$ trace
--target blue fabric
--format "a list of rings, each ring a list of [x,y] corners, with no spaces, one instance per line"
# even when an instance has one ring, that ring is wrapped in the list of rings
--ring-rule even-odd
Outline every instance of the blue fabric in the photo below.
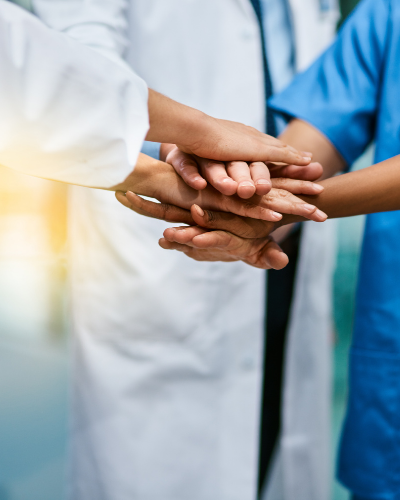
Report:
[[[361,257],[353,341],[350,357],[349,401],[341,442],[338,474],[341,481],[358,497],[373,500],[400,500],[400,212],[368,215]],[[400,0],[363,0],[344,26],[336,42],[307,72],[297,78],[289,88],[272,100],[271,106],[284,115],[299,117],[312,124],[325,134],[338,149],[349,165],[360,155],[371,141],[376,141],[376,163],[400,154]]]
[[[141,151],[142,153],[152,157],[155,159],[159,160],[160,151],[161,145],[160,143],[151,142],[146,140],[143,144]]]

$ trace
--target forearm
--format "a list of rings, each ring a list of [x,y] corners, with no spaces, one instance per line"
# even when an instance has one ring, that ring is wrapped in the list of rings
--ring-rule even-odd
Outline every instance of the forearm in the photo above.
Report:
[[[324,170],[322,178],[328,178],[344,170],[347,165],[340,154],[325,135],[311,125],[299,119],[293,119],[279,138],[284,142],[301,151],[307,151],[313,153],[313,161],[318,162],[322,165]]]
[[[356,172],[352,172],[321,181],[320,184],[324,186],[324,190],[319,196],[298,196],[305,201],[313,204],[326,213],[329,218],[339,218],[379,212],[391,211],[400,209],[400,155],[391,159]],[[286,224],[303,219],[290,216],[284,216],[284,223]]]
[[[145,140],[163,143],[175,143],[179,142],[183,144],[191,143],[193,136],[201,137],[202,131],[211,123],[212,119],[203,113],[193,108],[184,105],[172,100],[165,96],[149,89],[148,109],[149,109],[150,128]]]

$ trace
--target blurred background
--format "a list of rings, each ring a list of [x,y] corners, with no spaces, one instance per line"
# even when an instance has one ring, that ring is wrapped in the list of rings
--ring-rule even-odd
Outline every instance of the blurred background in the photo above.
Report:
[[[0,500],[62,500],[65,496],[65,472],[67,440],[68,363],[68,329],[66,295],[67,265],[66,258],[66,211],[67,189],[64,185],[27,177],[0,166]],[[332,427],[333,451],[336,452],[346,398],[347,358],[351,335],[357,270],[364,219],[357,217],[339,222],[337,264],[334,283],[335,328],[334,337],[334,378]],[[333,480],[331,497],[335,500],[345,500],[349,495]],[[344,18],[352,9],[358,0],[341,0]],[[354,168],[365,166],[371,162],[370,152]],[[29,0],[20,0],[16,2],[29,9]]]

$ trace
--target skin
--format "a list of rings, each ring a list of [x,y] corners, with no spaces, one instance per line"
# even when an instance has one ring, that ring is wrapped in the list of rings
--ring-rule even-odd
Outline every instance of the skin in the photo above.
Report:
[[[310,163],[310,155],[300,153],[292,147],[285,144],[281,141],[242,124],[213,118],[193,108],[183,105],[164,96],[150,89],[148,103],[150,126],[146,139],[150,141],[178,144],[182,153],[191,154],[204,158],[223,161],[237,160],[250,161],[266,161],[290,163],[304,167]]]
[[[294,120],[280,137],[283,143],[289,143],[302,152],[305,157],[313,156],[314,163],[305,168],[297,165],[268,162],[257,162],[247,163],[239,160],[229,162],[213,161],[183,152],[180,148],[172,144],[162,144],[159,158],[173,165],[178,174],[193,188],[199,190],[203,189],[209,184],[222,193],[228,195],[236,194],[243,199],[248,199],[255,194],[262,195],[267,193],[271,187],[270,181],[271,177],[284,177],[314,181],[323,175],[328,176],[343,168],[344,162],[333,146],[311,126],[299,120]],[[324,170],[320,165],[324,164]]]
[[[285,215],[280,221],[274,223],[240,217],[225,213],[203,210],[198,206],[192,206],[190,215],[196,225],[188,228],[168,228],[159,244],[166,249],[173,249],[185,252],[189,256],[197,260],[211,260],[228,261],[241,260],[256,267],[281,269],[284,265],[284,257],[275,251],[270,238],[273,231],[282,226],[304,220],[301,216]],[[320,194],[310,196],[298,195],[301,199],[314,204],[331,218],[338,218],[400,209],[400,155],[384,162],[362,170],[323,180],[319,184],[325,188]],[[288,133],[295,133],[293,139],[300,143],[302,139],[299,133],[304,132],[305,142],[316,158],[324,162],[324,175],[329,176],[343,169],[345,165],[344,161],[327,138],[311,126],[297,120],[288,129]],[[131,204],[135,207],[140,204],[140,209],[154,216],[160,216],[157,207],[150,203],[131,199]],[[180,208],[169,208],[169,212],[176,219],[182,216]]]
[[[245,202],[236,196],[226,196],[209,186],[199,192],[188,186],[169,164],[151,158],[141,154],[134,170],[123,183],[112,188],[118,192],[117,197],[120,202],[132,209],[129,200],[130,192],[158,199],[165,205],[175,205],[187,210],[194,204],[200,205],[206,209],[226,212],[262,220],[276,222],[282,219],[282,215],[278,212],[300,215],[311,220],[322,221],[327,217],[313,205],[304,202],[295,195],[299,193],[314,195],[320,192],[324,189],[311,182],[288,179],[274,179],[274,186],[266,196],[254,196]],[[186,216],[182,222],[193,221]],[[180,221],[180,219],[173,219],[173,221]]]
[[[289,127],[283,133],[280,138],[283,142],[293,144],[300,150],[305,149],[312,152],[302,153],[308,156],[314,155],[314,162],[305,167],[269,162],[265,163],[227,162],[226,163],[207,160],[193,155],[186,154],[173,144],[161,144],[160,159],[171,164],[187,184],[197,189],[204,189],[209,183],[223,194],[229,195],[236,194],[241,198],[246,199],[253,194],[266,194],[271,187],[271,178],[285,177],[312,181],[332,176],[344,168],[345,164],[340,155],[329,141],[312,126],[300,120],[293,120]],[[277,229],[274,233],[274,239],[279,242],[283,241],[291,232],[294,226],[288,225]]]

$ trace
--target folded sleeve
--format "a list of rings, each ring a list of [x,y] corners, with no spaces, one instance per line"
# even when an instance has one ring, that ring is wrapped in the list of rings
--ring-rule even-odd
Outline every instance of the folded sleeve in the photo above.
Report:
[[[290,86],[271,100],[271,109],[289,119],[295,117],[306,121],[321,131],[334,145],[346,161],[350,165],[358,158],[373,139],[377,112],[386,41],[390,16],[390,0],[363,0],[346,22],[333,45],[306,71],[295,78]]]
[[[19,8],[4,1],[0,0],[0,164],[28,174],[79,185],[107,188],[119,183],[133,170],[149,126],[147,103],[147,85],[125,65],[116,63],[66,36],[47,27],[36,18]]]

